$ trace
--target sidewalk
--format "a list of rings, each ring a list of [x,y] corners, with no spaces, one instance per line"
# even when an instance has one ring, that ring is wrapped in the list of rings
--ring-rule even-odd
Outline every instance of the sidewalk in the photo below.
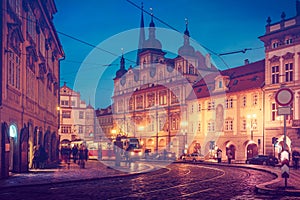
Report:
[[[143,173],[152,170],[151,166],[131,163],[130,167],[123,162],[122,162],[120,166],[114,166],[114,161],[105,161],[101,162],[92,160],[89,160],[86,164],[84,169],[81,169],[78,164],[72,163],[68,164],[64,163],[61,164],[55,168],[39,169],[30,169],[29,173],[24,173],[16,174],[12,173],[9,178],[0,180],[0,189],[10,187],[18,187],[31,185],[35,185],[48,184],[62,182],[70,182],[84,180],[92,180],[104,178],[109,177],[121,176],[125,176],[129,174],[138,173]]]

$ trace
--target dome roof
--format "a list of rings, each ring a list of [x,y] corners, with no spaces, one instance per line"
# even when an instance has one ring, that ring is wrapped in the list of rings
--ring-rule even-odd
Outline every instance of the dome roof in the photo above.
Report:
[[[195,54],[195,50],[191,45],[187,44],[183,45],[183,46],[179,48],[178,53],[180,56],[194,56]]]
[[[158,39],[154,38],[151,38],[147,39],[144,43],[144,48],[149,49],[160,49],[162,48],[162,44],[161,43]]]

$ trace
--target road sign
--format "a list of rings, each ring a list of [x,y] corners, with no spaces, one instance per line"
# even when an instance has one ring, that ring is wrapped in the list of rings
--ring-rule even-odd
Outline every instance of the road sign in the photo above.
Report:
[[[281,115],[290,115],[291,113],[291,107],[289,106],[284,106],[282,107],[278,107],[278,113],[276,114]]]
[[[282,163],[281,172],[282,178],[286,178],[285,179],[289,178],[289,153],[287,151],[283,151],[282,153],[281,151],[281,157]]]
[[[275,95],[275,99],[276,103],[277,103],[281,106],[286,106],[291,104],[293,100],[293,91],[291,89],[287,88],[282,88],[278,90]]]
[[[288,165],[284,164],[281,168],[282,179],[283,178],[289,178],[289,169]]]

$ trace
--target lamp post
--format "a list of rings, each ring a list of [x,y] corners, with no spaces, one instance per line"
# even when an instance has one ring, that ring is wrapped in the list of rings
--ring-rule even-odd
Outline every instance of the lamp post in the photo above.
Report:
[[[181,129],[183,137],[183,153],[187,153],[187,147],[188,149],[187,140],[187,128],[186,130],[188,123],[189,122],[183,121],[182,121],[180,125],[181,125]]]
[[[256,118],[256,114],[252,114],[252,115],[248,114],[247,117],[249,120],[250,118],[250,127],[251,141],[253,141],[253,131],[256,126],[256,120],[255,122]]]

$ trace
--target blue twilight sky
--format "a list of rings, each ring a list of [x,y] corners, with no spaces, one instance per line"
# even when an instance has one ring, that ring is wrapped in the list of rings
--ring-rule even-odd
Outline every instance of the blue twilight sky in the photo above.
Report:
[[[274,23],[281,20],[280,16],[283,11],[286,13],[286,18],[294,17],[296,12],[296,0],[146,0],[142,1],[138,0],[130,0],[134,3],[140,6],[143,1],[144,9],[149,12],[152,7],[154,15],[178,30],[183,33],[185,29],[185,18],[188,18],[191,38],[199,44],[204,46],[218,54],[240,50],[247,48],[253,49],[243,53],[222,56],[223,61],[217,56],[212,55],[213,60],[219,69],[223,69],[235,67],[243,65],[245,58],[253,62],[264,58],[264,52],[263,43],[257,38],[265,33],[266,20],[269,15]],[[71,36],[88,43],[96,46],[101,43],[114,36],[129,30],[139,28],[140,24],[141,11],[135,7],[126,0],[89,0],[85,1],[75,0],[55,0],[58,11],[54,17],[54,25],[58,31]],[[61,85],[66,81],[68,86],[81,93],[83,99],[90,103],[96,108],[106,108],[111,102],[113,80],[115,72],[120,67],[116,64],[109,66],[112,62],[110,60],[116,60],[112,63],[118,63],[122,53],[121,49],[126,45],[118,44],[120,51],[114,52],[115,56],[110,55],[110,59],[102,59],[110,54],[100,50],[97,55],[100,59],[87,60],[86,57],[93,51],[92,47],[58,33],[67,59],[61,61]],[[78,73],[83,64],[87,64],[91,68],[82,68],[81,74],[90,69],[94,70],[105,69],[94,91],[90,91],[88,85],[80,84],[74,85]],[[84,81],[89,82],[94,78],[91,74],[98,74],[93,71],[86,75]],[[135,60],[135,53],[127,53],[125,48],[125,57],[131,60]],[[150,16],[144,13],[145,26],[148,27],[150,20]],[[156,27],[167,28],[167,26],[154,19]],[[112,51],[108,46],[100,45],[105,50]],[[126,61],[126,69],[132,63]],[[148,37],[148,30],[146,29],[146,40]],[[180,45],[184,41],[179,41]]]

